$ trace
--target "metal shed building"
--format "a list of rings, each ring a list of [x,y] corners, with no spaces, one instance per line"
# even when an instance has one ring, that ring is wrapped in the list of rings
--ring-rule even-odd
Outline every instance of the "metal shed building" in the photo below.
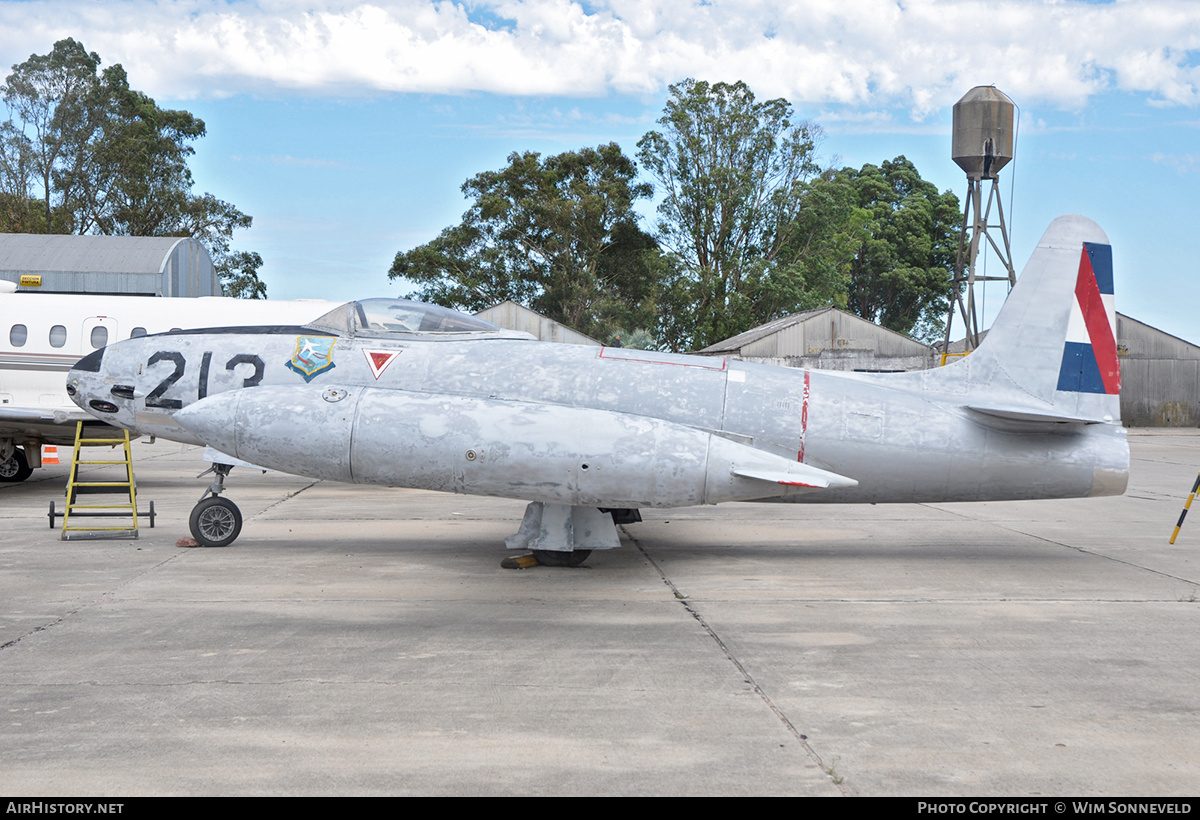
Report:
[[[724,355],[746,360],[791,367],[882,372],[931,368],[939,364],[938,350],[835,308],[822,308],[781,318],[699,351],[703,355]],[[1200,424],[1200,347],[1117,312],[1117,342],[1122,374],[1121,413],[1125,426],[1193,427]],[[962,340],[950,345],[951,353],[962,354]]]
[[[0,234],[0,278],[14,282],[22,291],[188,297],[221,296],[221,289],[209,252],[198,240],[185,237],[148,237]]]
[[[600,346],[601,342],[572,329],[533,310],[509,300],[477,312],[476,316],[505,329],[527,332],[535,336],[541,341]]]
[[[1195,426],[1200,424],[1200,347],[1117,312],[1118,353],[1121,366],[1121,412],[1123,422],[1128,426]]]
[[[837,308],[827,307],[802,312],[775,320],[698,351],[702,355],[717,355],[770,364],[794,367],[875,372],[888,372],[924,369],[935,365],[934,348]]]

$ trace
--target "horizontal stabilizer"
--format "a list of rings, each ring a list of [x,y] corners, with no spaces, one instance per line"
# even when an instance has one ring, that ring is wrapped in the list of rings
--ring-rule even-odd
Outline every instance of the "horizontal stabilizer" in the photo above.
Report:
[[[735,475],[781,485],[814,489],[822,489],[857,486],[858,482],[853,479],[798,462],[786,472],[771,470],[735,467],[732,471]]]
[[[968,405],[966,408],[974,412],[1007,420],[1039,424],[1056,424],[1060,423],[1087,424],[1100,424],[1112,420],[1077,416],[1045,411],[1038,408],[1029,408],[1016,406],[1000,407],[993,407],[974,405]]]

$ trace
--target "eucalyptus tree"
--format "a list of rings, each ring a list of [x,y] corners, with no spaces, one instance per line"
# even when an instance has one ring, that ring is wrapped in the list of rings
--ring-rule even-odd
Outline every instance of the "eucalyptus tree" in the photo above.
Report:
[[[693,306],[687,315],[677,316],[669,333],[671,346],[705,346],[767,320],[782,308],[778,298],[765,298],[763,294],[812,289],[795,278],[803,273],[784,252],[795,246],[790,237],[804,209],[809,183],[819,176],[814,146],[821,133],[816,125],[795,119],[794,110],[785,98],[759,102],[745,82],[715,84],[689,79],[672,86],[658,129],[647,133],[638,143],[638,160],[657,183],[661,201],[658,207],[657,239],[678,261],[678,278],[669,289],[675,298]]]
[[[842,177],[854,192],[857,206],[868,216],[849,271],[848,306],[851,311],[891,329],[929,341],[941,337],[948,308],[961,214],[957,197],[951,191],[939,192],[935,186],[922,178],[914,165],[902,155],[879,166],[868,164],[857,170],[845,169]]]
[[[657,287],[655,276],[657,249],[654,239],[640,228],[634,204],[652,195],[649,184],[636,182],[637,168],[615,143],[544,157],[535,152],[512,153],[505,168],[480,173],[466,181],[460,190],[472,201],[459,224],[447,228],[433,241],[396,255],[388,277],[405,280],[419,286],[411,297],[473,312],[510,299],[591,336],[604,337],[619,327],[646,328],[655,322]]]
[[[160,108],[151,97],[130,87],[125,70],[118,64],[100,70],[100,57],[71,38],[58,41],[48,55],[35,55],[14,67],[1,90],[10,117],[0,127],[0,229],[7,231],[145,236],[191,236],[207,244],[222,281],[241,295],[265,296],[265,289],[256,273],[262,259],[255,253],[233,251],[230,246],[233,231],[251,226],[251,217],[211,194],[195,195],[188,161],[194,153],[193,143],[205,135],[205,122],[186,111]],[[36,195],[41,204],[40,218],[33,219],[25,205]]]
[[[35,190],[35,157],[31,140],[9,122],[2,122],[0,126],[0,232],[13,233],[45,233],[45,217]]]
[[[87,52],[79,42],[69,38],[57,42],[48,55],[33,55],[25,62],[14,66],[3,87],[3,99],[13,118],[19,125],[6,134],[11,142],[17,132],[28,140],[31,151],[32,171],[40,183],[45,233],[55,232],[54,212],[56,203],[60,205],[71,198],[73,191],[63,185],[60,176],[64,169],[80,167],[92,161],[92,144],[101,128],[106,109],[98,73],[101,58],[94,52]],[[60,224],[60,229],[74,227]]]

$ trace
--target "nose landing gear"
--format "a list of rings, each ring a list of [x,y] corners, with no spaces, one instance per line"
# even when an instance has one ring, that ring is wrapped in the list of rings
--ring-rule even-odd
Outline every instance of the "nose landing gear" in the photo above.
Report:
[[[231,465],[214,463],[212,467],[200,476],[212,472],[215,476],[213,482],[193,509],[189,518],[189,528],[195,541],[204,547],[224,547],[234,542],[239,535],[242,525],[242,517],[239,509],[234,503],[219,496],[224,488],[224,479],[232,469]]]

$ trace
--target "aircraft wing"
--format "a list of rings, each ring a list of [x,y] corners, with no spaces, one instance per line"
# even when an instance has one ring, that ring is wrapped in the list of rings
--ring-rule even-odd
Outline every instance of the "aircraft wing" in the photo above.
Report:
[[[37,408],[0,406],[0,426],[19,426],[30,423],[37,424],[67,424],[80,421],[95,422],[94,417],[80,409],[76,408],[67,409],[63,407],[51,408]]]
[[[822,489],[857,486],[858,482],[853,479],[798,462],[790,466],[787,472],[752,468],[734,468],[733,473],[738,476],[786,486],[814,489]]]
[[[70,444],[74,442],[76,422],[96,423],[96,419],[79,408],[53,407],[24,407],[5,405],[0,405],[0,434],[36,437],[50,444]]]
[[[203,455],[204,460],[211,463],[216,464],[247,468],[264,472],[269,472],[268,468],[262,467],[253,463],[238,459],[210,446],[206,446]]]

